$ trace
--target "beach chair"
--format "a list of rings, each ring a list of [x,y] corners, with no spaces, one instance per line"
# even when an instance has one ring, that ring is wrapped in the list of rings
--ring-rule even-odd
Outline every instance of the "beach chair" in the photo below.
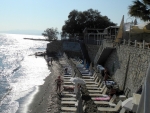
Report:
[[[70,100],[71,101],[67,100],[69,101],[61,101],[61,105],[65,105],[74,106],[77,104],[77,99],[76,101]]]
[[[78,107],[61,107],[61,111],[66,111],[70,113],[71,112],[76,112],[77,108]]]
[[[74,92],[79,88],[75,89],[75,85],[63,85],[62,95],[63,94],[74,94]]]
[[[127,98],[130,91],[129,87],[128,89],[127,87],[124,92],[124,95],[119,95],[118,99],[119,98],[121,100],[125,100]]]
[[[125,113],[126,109],[124,108],[122,108],[119,113]]]
[[[105,85],[100,89],[92,90],[88,90],[89,93],[103,93],[103,92],[106,87],[106,85]]]
[[[89,76],[82,74],[82,78],[84,79],[88,79],[93,78],[98,75],[96,73],[95,71],[92,76]]]
[[[100,97],[107,96],[106,93],[108,89],[107,86],[103,91],[102,93],[90,93],[89,96],[94,97]]]
[[[100,90],[106,85],[102,83],[104,82],[99,81],[99,84],[96,84],[95,86],[91,85],[92,86],[87,86],[85,87],[89,90]],[[100,84],[100,82],[101,82],[101,83]],[[97,85],[98,86],[96,86],[96,85]]]
[[[72,94],[68,93],[64,94],[66,93],[62,93],[61,96],[64,97],[71,98],[69,97],[74,97],[75,99],[76,95],[77,94],[70,93]]]
[[[101,78],[100,80],[96,73],[94,73],[93,76],[82,76],[82,79],[84,79],[84,81],[89,82],[93,81],[92,82],[92,83],[96,83],[97,85],[97,81],[101,81]]]
[[[122,101],[120,100],[115,107],[111,108],[113,107],[98,107],[98,111],[103,112],[109,112],[114,113],[115,112],[119,112],[119,111],[121,107]]]
[[[72,84],[63,84],[63,87],[74,87],[74,85]]]
[[[89,74],[90,71],[86,69],[80,68],[82,67],[77,67],[81,74]]]
[[[75,94],[73,92],[75,91],[63,91],[63,94]]]
[[[114,96],[108,101],[97,101],[97,98],[92,98],[92,100],[93,100],[95,104],[102,105],[111,105],[109,104],[113,105],[111,104],[117,105],[113,103],[115,101],[116,97],[116,95],[112,95]]]
[[[74,107],[61,107],[61,111],[63,111],[59,113],[83,113],[85,110],[86,106],[84,104],[83,106],[82,110],[83,108],[83,112],[79,112],[78,105]],[[82,106],[81,105],[81,107],[82,107]]]
[[[70,77],[71,75],[71,73],[67,73],[67,74],[62,75],[65,77]]]
[[[66,80],[65,76],[64,79],[62,80],[64,80],[63,84],[74,84],[69,80],[73,77],[71,75],[69,78],[68,76]]]
[[[66,85],[72,85],[74,84],[70,81],[64,81],[63,84]]]
[[[87,73],[81,73],[83,77],[84,76],[85,78],[85,76],[89,77],[93,75],[92,74],[91,72]]]
[[[100,81],[98,79],[100,78],[96,77],[95,79],[87,80],[84,82],[87,84],[95,84],[96,82],[96,84]],[[83,80],[84,80],[84,79],[83,78]]]
[[[78,100],[74,97],[72,97],[68,98],[65,97],[60,99],[63,101],[75,101]]]
[[[95,88],[100,86],[101,82],[101,78],[97,83],[95,81],[95,84],[86,84],[87,89],[88,88],[91,87],[95,87]]]
[[[65,79],[69,79],[73,77],[71,76],[62,77]]]
[[[70,101],[65,102],[64,100],[64,104],[62,104],[61,110],[64,112],[68,112],[69,113],[73,112],[78,113],[83,113],[83,111],[84,111],[86,106],[84,105],[84,101],[82,101],[82,97],[81,96],[78,98],[79,100],[75,102],[77,103],[74,103]],[[68,104],[69,104],[67,107],[63,105]],[[74,105],[73,107],[71,106]]]
[[[68,78],[64,78],[63,81],[66,82],[70,82],[70,80],[72,77]]]
[[[96,75],[98,74],[93,74],[93,76],[86,76],[82,77],[84,76],[81,77],[86,81],[95,81],[98,76]]]

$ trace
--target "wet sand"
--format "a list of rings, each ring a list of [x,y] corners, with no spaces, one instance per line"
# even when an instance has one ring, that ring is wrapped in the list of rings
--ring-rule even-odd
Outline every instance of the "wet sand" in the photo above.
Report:
[[[53,61],[53,65],[52,66],[48,66],[48,68],[49,68],[51,72],[49,76],[46,78],[45,79],[45,83],[43,85],[39,86],[39,90],[37,94],[35,95],[33,100],[31,104],[29,105],[28,110],[29,113],[57,113],[61,112],[59,110],[60,108],[59,103],[60,101],[58,97],[60,96],[56,93],[56,87],[55,80],[57,77],[57,76],[62,74],[61,70],[62,70],[60,65],[58,61],[56,60],[57,61]]]

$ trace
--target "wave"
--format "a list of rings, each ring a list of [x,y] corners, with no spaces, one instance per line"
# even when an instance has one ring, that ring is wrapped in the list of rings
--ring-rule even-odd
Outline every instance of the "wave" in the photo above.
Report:
[[[0,100],[0,105],[1,105],[6,96],[9,95],[10,91],[11,93],[12,88],[8,88],[10,89],[6,89],[8,90],[3,96]]]
[[[12,74],[13,74],[21,68],[20,64],[19,66],[12,70]]]
[[[30,98],[25,97],[29,97],[36,92],[37,86],[38,86],[44,83],[43,79],[49,74],[49,70],[47,70],[47,66],[44,60],[43,62],[41,58],[30,57],[29,53],[30,54],[36,53],[38,51],[44,51],[46,47],[47,43],[48,42],[41,42],[28,40],[24,40],[23,37],[30,37],[32,36],[20,35],[12,35],[8,34],[10,35],[0,35],[0,113],[16,113],[16,111],[11,112],[12,108],[14,110],[25,108],[26,108],[27,104],[26,102],[31,102],[30,101]],[[22,100],[26,103],[21,104]],[[35,38],[39,38],[36,35]],[[32,81],[37,81],[35,82]]]

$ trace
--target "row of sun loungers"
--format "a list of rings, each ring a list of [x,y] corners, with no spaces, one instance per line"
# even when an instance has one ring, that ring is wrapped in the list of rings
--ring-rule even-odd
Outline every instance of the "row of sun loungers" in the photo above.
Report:
[[[116,103],[115,101],[116,97],[116,95],[113,95],[111,99],[109,99],[109,96],[105,94],[107,93],[108,89],[104,83],[103,83],[102,79],[98,77],[96,72],[92,75],[90,71],[85,69],[84,66],[80,63],[83,61],[79,60],[81,61],[72,60],[76,65],[78,69],[82,75],[82,78],[85,82],[86,87],[89,93],[89,95],[93,101],[98,107],[97,108],[98,111],[103,112],[116,112],[125,113],[125,109],[121,109],[121,105],[122,101],[121,100]],[[77,95],[72,92],[67,91],[63,91],[61,95],[62,95],[61,102],[62,107],[61,108],[62,113],[77,113],[77,109],[79,108],[79,100],[81,99],[81,95],[77,100]],[[72,76],[71,75],[71,71],[70,74],[65,74],[64,77],[64,87],[68,87],[70,88],[74,87],[74,84],[69,81]],[[102,100],[101,97],[108,98],[108,100]],[[99,105],[104,106],[108,106],[106,107],[99,107]],[[74,69],[70,68],[68,69],[72,70]],[[81,93],[80,91],[79,93]]]
[[[101,97],[105,97],[106,96],[108,98],[109,98],[106,94],[107,90],[108,90],[106,86],[101,80],[100,78],[99,81],[95,78],[98,78],[95,72],[93,75],[93,79],[91,76],[89,79],[89,80],[86,78],[85,80],[83,76],[83,78],[85,81],[93,81],[93,84],[86,84],[86,86],[89,92],[89,95],[93,98],[91,98],[94,102],[96,105],[103,105],[103,106],[107,105],[109,107],[100,107],[96,108],[99,110],[97,111],[104,112],[118,112],[120,110],[122,101],[119,101],[117,104],[117,106],[114,102],[116,98],[116,95],[113,95],[113,96],[110,100],[108,99],[110,101],[105,101],[101,100],[100,102]],[[124,109],[119,112],[121,113],[125,112],[125,111]]]
[[[66,90],[62,91],[61,96],[62,96],[61,99],[61,107],[62,105],[61,110],[62,112],[60,113],[78,113],[80,112],[76,112],[79,111],[78,108],[78,107],[80,103],[78,102],[82,100],[78,99],[77,100],[77,95],[71,91],[64,91]],[[71,89],[71,88],[73,89],[74,88],[74,84],[73,83],[69,81],[71,77],[74,77],[71,75],[71,71],[73,70],[72,68],[68,68],[68,73],[66,74],[64,74],[63,80],[64,78],[64,83],[63,87],[66,87]],[[70,64],[65,64],[68,65]]]

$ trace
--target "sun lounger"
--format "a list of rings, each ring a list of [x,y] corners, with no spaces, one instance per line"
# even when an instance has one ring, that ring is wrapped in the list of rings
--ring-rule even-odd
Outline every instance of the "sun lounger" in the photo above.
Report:
[[[67,74],[69,73],[63,75],[66,76],[71,76],[71,73]]]
[[[107,94],[107,96],[100,97],[96,97],[95,96],[94,101],[99,103],[100,101],[100,103],[103,102],[107,102],[111,99],[110,98]]]
[[[89,93],[100,93],[100,94],[104,91],[102,90],[88,90]]]
[[[106,85],[105,85],[99,90],[88,90],[89,93],[103,93],[103,92],[106,87]]]
[[[65,111],[67,112],[59,112],[62,113],[76,113],[74,112],[69,112]]]
[[[70,86],[67,85],[62,87],[64,88],[64,91],[69,91],[67,90],[71,91],[69,90],[74,90],[74,87],[76,86],[71,85],[73,86],[68,85]]]
[[[117,105],[112,102],[114,102],[116,98],[116,95],[112,95],[114,96],[108,101],[99,101],[98,102],[97,97],[91,99],[93,100],[95,104],[97,104],[104,105],[102,104],[109,105],[111,103],[113,103],[115,105]],[[107,95],[107,97],[108,97],[108,96]]]
[[[64,105],[70,105],[71,107],[71,105],[75,106],[77,103],[77,101],[61,101],[61,104]]]
[[[96,75],[97,76],[96,72],[91,76],[83,75],[82,73],[82,78],[88,78],[93,77],[93,79]]]
[[[130,91],[130,89],[128,88],[126,88],[124,93],[126,94],[122,95],[119,95],[119,99],[121,100],[125,100],[127,98]]]
[[[61,93],[62,97],[68,97],[68,98],[72,97],[76,97],[76,95],[74,94],[69,94],[71,93],[66,94],[62,93],[62,95]]]
[[[76,98],[70,97],[72,98],[61,98],[62,101],[76,101]]]
[[[110,107],[98,107],[98,111],[102,112],[106,111],[104,112],[112,112],[110,113],[114,112],[118,112],[119,111],[121,107],[122,101],[119,101],[115,107],[114,108]]]
[[[74,85],[72,84],[69,85],[68,83],[68,85],[64,84],[63,87],[74,87]]]
[[[84,79],[86,79],[95,78],[91,75],[85,75],[83,76],[82,74],[82,78]]]
[[[64,81],[63,84],[74,84],[70,81]]]
[[[66,82],[70,82],[70,79],[63,79],[64,84]]]
[[[105,86],[101,81],[101,84],[99,80],[99,83],[96,87],[96,84],[94,88],[94,86],[87,86],[86,88],[89,90],[97,90],[95,89],[100,90]]]
[[[97,76],[94,82],[94,80],[89,81],[85,81],[85,82],[87,86],[90,85],[88,86],[95,84],[99,85],[101,81],[101,78],[100,80]],[[84,79],[83,78],[83,80],[84,80]],[[99,79],[99,80],[98,81],[98,79]]]
[[[86,84],[86,87],[98,87],[100,83],[100,80],[98,83],[92,84]]]
[[[98,82],[98,77],[94,80],[96,81],[93,80],[89,81],[85,81],[86,84],[93,84],[98,83],[97,80]]]
[[[126,109],[124,108],[122,108],[119,113],[125,113]]]
[[[63,94],[74,94],[73,91],[63,91]]]
[[[95,80],[99,77],[97,76],[91,76],[93,77],[83,78],[85,81],[97,81]]]
[[[94,82],[88,83],[87,81],[86,85],[87,89],[89,87],[99,87],[101,84],[101,79],[98,80],[97,78],[98,82]],[[95,81],[96,81],[96,80],[95,79]]]
[[[90,73],[82,73],[82,76],[92,76],[92,74]]]
[[[81,77],[86,81],[95,81],[96,77],[95,75],[95,77],[91,76],[92,77],[84,77],[86,78]]]
[[[76,113],[74,112],[69,112],[65,111],[67,112],[59,112],[62,113]]]
[[[61,108],[62,111],[73,112],[71,111],[76,112],[77,108],[75,107],[61,107]]]
[[[91,94],[92,93],[88,94],[92,97],[101,97],[106,96],[106,93],[108,89],[107,90],[107,86],[101,94],[99,93],[93,93]]]
[[[84,73],[87,74],[89,73],[89,70],[80,69],[78,68],[81,73],[84,74]]]
[[[69,81],[72,77],[72,76],[68,77],[63,77],[64,82],[65,81]]]

